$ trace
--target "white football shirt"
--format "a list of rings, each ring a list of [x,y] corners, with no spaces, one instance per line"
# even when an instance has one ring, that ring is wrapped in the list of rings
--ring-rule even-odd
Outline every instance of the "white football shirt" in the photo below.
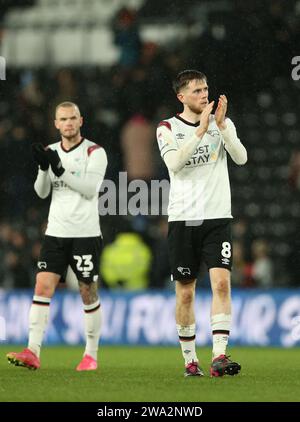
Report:
[[[206,220],[207,219],[232,218],[231,209],[231,195],[227,163],[227,155],[224,140],[221,132],[216,124],[214,116],[211,115],[208,129],[191,157],[186,163],[182,169],[175,173],[169,170],[170,182],[170,188],[168,212],[169,221]],[[199,123],[194,124],[186,121],[178,115],[160,122],[157,129],[157,139],[162,159],[169,151],[177,150],[193,136]],[[233,122],[227,119],[227,122],[234,127]]]
[[[65,169],[65,173],[60,177],[55,176],[50,167],[45,173],[40,170],[35,185],[36,192],[42,197],[46,197],[48,193],[42,196],[39,191],[45,190],[49,192],[52,186],[52,196],[48,219],[48,223],[45,235],[65,238],[68,237],[93,237],[101,235],[98,207],[98,202],[99,190],[105,174],[107,163],[107,157],[103,148],[96,144],[82,137],[81,142],[69,150],[64,149],[61,142],[49,145],[52,150],[56,150]],[[71,175],[76,184],[77,177],[81,185],[81,189],[82,193],[68,186],[64,179]],[[41,185],[43,189],[37,189],[36,185],[39,185],[39,178],[43,180]],[[95,181],[91,194],[91,180]],[[84,187],[86,183],[86,193]]]

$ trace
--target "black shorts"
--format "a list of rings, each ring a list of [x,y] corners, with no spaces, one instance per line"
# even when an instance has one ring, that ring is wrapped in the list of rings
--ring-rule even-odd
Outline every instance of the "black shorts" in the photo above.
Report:
[[[39,260],[37,264],[38,272],[49,272],[58,274],[62,276],[66,273],[67,267],[70,265],[78,280],[87,283],[97,281],[99,272],[99,263],[102,246],[102,237],[72,238],[60,238],[46,235],[41,250]]]
[[[191,222],[195,225],[190,225],[183,221],[169,222],[168,240],[169,252],[172,275],[173,280],[187,280],[196,278],[199,271],[200,264],[204,261],[208,268],[225,268],[231,271],[232,263],[232,248],[231,219],[219,219],[205,220],[202,222]]]

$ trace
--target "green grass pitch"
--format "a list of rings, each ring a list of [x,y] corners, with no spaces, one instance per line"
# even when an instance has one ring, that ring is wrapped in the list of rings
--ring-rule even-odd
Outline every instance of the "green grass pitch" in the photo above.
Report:
[[[8,364],[5,354],[9,351],[20,351],[20,347],[1,346],[0,373],[0,402],[17,401],[50,401],[125,402],[200,402],[219,401],[228,402],[251,401],[255,402],[262,401],[300,401],[300,348],[290,349],[264,348],[231,348],[232,357],[242,364],[241,374],[232,377],[210,378],[208,371],[211,351],[207,348],[198,348],[198,355],[207,376],[183,378],[183,362],[179,348],[161,347],[101,347],[99,354],[99,370],[91,372],[79,373],[73,370],[81,358],[83,347],[44,347],[42,351],[41,370],[34,371]]]

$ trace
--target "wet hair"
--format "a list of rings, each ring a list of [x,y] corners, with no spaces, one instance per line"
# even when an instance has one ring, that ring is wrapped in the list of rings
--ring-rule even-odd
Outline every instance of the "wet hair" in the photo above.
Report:
[[[199,71],[195,70],[184,70],[177,75],[173,82],[173,89],[177,95],[183,88],[187,86],[190,81],[195,80],[205,80],[207,83],[207,78],[205,74]]]

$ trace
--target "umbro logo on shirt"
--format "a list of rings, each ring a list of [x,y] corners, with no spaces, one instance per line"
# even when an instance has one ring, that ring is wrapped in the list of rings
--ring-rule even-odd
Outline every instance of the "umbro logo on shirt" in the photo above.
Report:
[[[183,140],[185,136],[183,133],[178,133],[175,135],[178,140]]]

